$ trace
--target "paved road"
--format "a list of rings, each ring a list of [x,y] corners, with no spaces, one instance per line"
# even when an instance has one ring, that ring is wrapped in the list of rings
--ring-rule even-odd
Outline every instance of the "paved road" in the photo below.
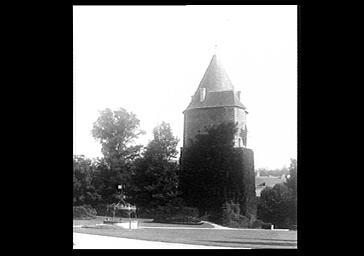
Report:
[[[206,246],[200,245],[190,245],[186,244],[170,243],[151,241],[131,239],[114,237],[95,235],[86,234],[80,233],[73,233],[73,240],[74,244],[73,248],[76,249],[233,249],[235,248],[227,247]],[[246,249],[251,249],[249,248],[243,248]]]

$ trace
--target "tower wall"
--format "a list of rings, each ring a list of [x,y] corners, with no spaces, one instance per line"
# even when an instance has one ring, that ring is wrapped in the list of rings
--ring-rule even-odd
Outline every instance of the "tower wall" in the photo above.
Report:
[[[235,147],[246,147],[247,145],[246,113],[246,111],[242,109],[235,107],[217,107],[213,108],[201,108],[193,109],[189,110],[184,113],[184,134],[183,143],[184,147],[189,147],[190,140],[194,140],[195,136],[200,133],[202,134],[205,133],[206,129],[211,127],[211,126],[220,124],[226,122],[237,122],[237,133],[235,137]],[[241,141],[238,141],[240,137]]]
[[[247,136],[246,115],[246,111],[240,108],[235,107],[234,110],[234,122],[237,122],[237,133],[235,137],[235,147],[247,147]],[[241,139],[241,142],[239,142],[239,139]]]
[[[189,140],[194,140],[196,135],[206,133],[206,128],[225,122],[235,122],[235,112],[234,107],[217,107],[215,108],[201,108],[193,109],[189,110],[184,113],[184,144],[183,142],[185,148],[189,146]]]
[[[244,193],[244,197],[240,201],[240,207],[243,215],[248,216],[252,222],[256,219],[257,211],[256,193],[255,188],[255,184],[254,161],[254,154],[253,150],[246,148],[239,148],[235,150],[239,152],[242,162],[241,167],[241,172],[243,173]]]

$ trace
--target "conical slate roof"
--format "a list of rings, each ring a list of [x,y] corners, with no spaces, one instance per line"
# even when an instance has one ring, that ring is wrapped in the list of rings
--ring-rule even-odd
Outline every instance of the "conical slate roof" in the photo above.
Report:
[[[212,91],[221,91],[234,90],[234,88],[229,77],[228,76],[219,58],[214,54],[206,71],[200,83],[198,88],[206,88],[207,92]]]
[[[244,105],[240,101],[238,97],[236,92],[234,91],[234,87],[223,66],[219,58],[215,54],[212,58],[208,67],[189,105],[186,110],[197,108],[216,107],[230,106],[234,106],[246,109]],[[204,89],[206,94],[205,98],[201,102],[200,95],[200,90]]]

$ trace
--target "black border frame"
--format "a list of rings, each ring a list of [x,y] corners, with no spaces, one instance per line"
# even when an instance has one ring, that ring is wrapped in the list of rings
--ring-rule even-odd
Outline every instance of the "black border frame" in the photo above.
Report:
[[[305,16],[304,11],[306,7],[304,7],[303,1],[238,1],[240,0],[231,1],[231,0],[222,2],[216,1],[195,1],[192,3],[183,3],[169,4],[163,1],[162,1],[157,4],[153,3],[154,4],[146,3],[149,1],[142,1],[138,4],[134,4],[136,1],[123,1],[121,2],[116,0],[112,1],[108,0],[104,1],[81,1],[77,0],[72,2],[72,7],[75,5],[180,5],[201,4],[219,4],[265,5],[283,5],[287,4],[292,5],[297,5],[297,76],[297,84],[298,110],[297,108],[298,134],[297,153],[298,169],[304,169],[303,152],[302,128],[303,106],[302,95],[303,97],[303,61],[304,57],[303,30],[304,25],[303,20]],[[298,191],[299,195],[298,204],[298,249],[275,249],[253,250],[244,250],[243,253],[254,254],[256,253],[260,255],[265,253],[272,254],[277,253],[281,255],[286,253],[291,254],[301,254],[306,252],[307,245],[305,241],[306,238],[304,234],[306,229],[307,218],[303,215],[303,210],[305,203],[300,197],[300,195],[306,194],[303,184],[305,179],[305,173],[299,174]],[[75,250],[70,247],[74,254],[77,255],[85,253],[88,254],[99,253],[103,255],[105,254],[121,254],[120,250]],[[174,250],[152,250],[152,252],[163,253],[175,253]],[[213,250],[209,249],[207,253],[226,253],[226,250]],[[242,253],[238,248],[233,250],[227,250],[231,253]],[[131,250],[129,253],[141,252],[150,250]],[[65,244],[72,246],[67,241]]]

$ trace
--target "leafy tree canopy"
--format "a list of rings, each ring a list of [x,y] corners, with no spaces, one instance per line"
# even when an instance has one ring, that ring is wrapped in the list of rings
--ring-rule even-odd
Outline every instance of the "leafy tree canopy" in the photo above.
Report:
[[[145,157],[149,157],[156,158],[160,160],[170,160],[176,157],[177,153],[178,153],[176,148],[179,140],[175,137],[174,137],[171,129],[170,124],[166,123],[167,122],[162,122],[161,124],[153,129],[153,134],[154,138],[148,145],[145,153]]]
[[[260,173],[260,176],[270,176],[281,177],[283,175],[288,175],[289,173],[289,169],[287,167],[283,167],[283,168],[272,169],[272,170],[265,168],[260,168],[255,171]]]
[[[104,202],[111,203],[120,199],[120,191],[117,190],[117,184],[123,184],[123,193],[127,195],[128,193],[128,189],[126,185],[130,183],[131,176],[134,169],[134,162],[140,155],[141,145],[134,145],[135,139],[145,132],[139,129],[140,122],[136,115],[121,108],[114,111],[108,108],[100,112],[100,115],[93,125],[92,133],[93,137],[101,143],[104,158],[98,163],[97,182],[97,187],[99,192],[102,196]]]
[[[291,159],[291,163],[289,169],[290,175],[285,183],[276,184],[272,189],[268,187],[262,190],[258,206],[258,218],[266,222],[272,223],[279,227],[285,228],[289,228],[293,225],[296,225],[297,219],[297,162],[295,159]]]
[[[289,169],[289,177],[286,182],[287,186],[291,189],[295,196],[297,192],[297,160],[295,159],[291,159],[291,161]]]
[[[178,143],[178,139],[174,137],[169,124],[163,122],[162,124],[154,128],[153,132],[154,138],[147,146],[142,158],[136,161],[136,170],[131,180],[132,186],[132,197],[137,206],[143,208],[154,208],[165,205],[169,202],[173,201],[177,196],[178,180],[177,174],[178,166],[176,162],[170,160],[177,155],[176,147]]]
[[[135,114],[127,112],[125,109],[121,108],[115,111],[108,108],[100,112],[99,117],[93,126],[92,133],[93,137],[101,143],[102,148],[102,152],[107,162],[113,167],[118,165],[121,161],[126,162],[131,161],[137,157],[141,148],[141,145],[132,145],[135,139],[145,132],[139,129],[140,122]]]
[[[73,201],[74,205],[93,204],[101,199],[100,193],[98,194],[94,185],[95,177],[95,166],[91,159],[88,159],[82,155],[80,156],[74,156],[73,159]]]

